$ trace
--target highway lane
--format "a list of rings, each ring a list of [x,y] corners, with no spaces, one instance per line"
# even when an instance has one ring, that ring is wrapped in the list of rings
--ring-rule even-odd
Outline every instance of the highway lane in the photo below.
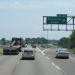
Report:
[[[20,58],[20,55],[14,55],[16,56],[10,55],[12,56],[6,55],[2,55],[4,56],[0,56],[0,75],[12,75],[12,74],[14,70],[16,65]]]
[[[36,50],[35,59],[36,60],[20,60],[21,56],[21,52],[19,55],[12,56],[14,55],[8,56],[9,55],[5,56],[4,54],[4,56],[0,56],[0,75],[66,75],[61,71],[62,70],[58,67],[53,66],[53,65],[52,61],[48,59],[45,55],[44,56],[38,48],[34,49]],[[31,46],[28,46],[29,49]]]
[[[63,72],[62,72],[54,67],[51,63],[48,59],[46,59],[48,58],[43,55],[42,54],[39,50],[38,48],[36,49],[35,60],[20,60],[18,64],[17,63],[15,71],[13,75],[64,75]]]
[[[3,55],[2,55],[0,57],[0,65],[4,63],[5,63],[5,60],[6,62],[9,58],[9,56]]]
[[[70,54],[70,59],[57,59],[55,58],[56,52],[55,53],[56,49],[57,48],[50,48],[52,49],[47,49],[44,51],[43,51],[46,55],[46,56],[50,57],[48,58],[54,62],[52,63],[54,63],[60,67],[65,74],[70,75],[75,75],[75,56],[74,58],[72,54],[72,57]]]
[[[35,67],[36,66],[36,62],[32,60],[21,60],[18,65],[16,66],[16,70],[15,72],[14,75],[36,75],[38,70],[39,70]],[[38,72],[38,73],[40,73]],[[39,75],[39,74],[38,75]]]

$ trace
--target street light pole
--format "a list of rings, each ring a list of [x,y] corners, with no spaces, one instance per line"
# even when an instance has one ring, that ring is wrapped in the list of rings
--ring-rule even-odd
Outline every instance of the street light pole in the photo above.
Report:
[[[47,31],[47,45],[48,43],[48,29]]]

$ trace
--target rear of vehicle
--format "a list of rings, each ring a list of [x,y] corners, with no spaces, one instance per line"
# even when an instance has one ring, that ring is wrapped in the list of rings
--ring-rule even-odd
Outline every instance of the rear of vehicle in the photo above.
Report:
[[[56,58],[64,58],[69,59],[69,52],[67,50],[63,49],[58,49],[60,50],[57,50],[56,54]]]
[[[4,48],[3,53],[3,55],[18,55],[19,53],[19,49],[14,47],[6,47],[8,48]]]
[[[22,59],[35,59],[35,55],[33,50],[24,50],[22,54]]]
[[[16,55],[20,53],[18,52],[21,52],[22,40],[22,38],[19,38],[13,37],[11,41],[11,43],[9,47],[5,47],[3,50],[3,55]]]
[[[32,44],[32,46],[31,44],[32,48],[36,48],[36,45]]]

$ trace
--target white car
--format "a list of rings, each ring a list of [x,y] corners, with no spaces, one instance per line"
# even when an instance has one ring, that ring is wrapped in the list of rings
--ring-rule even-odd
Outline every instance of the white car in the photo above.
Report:
[[[24,50],[22,54],[22,59],[33,59],[34,61],[35,57],[35,54],[33,49],[29,49],[28,48],[24,49]]]
[[[56,54],[56,58],[64,58],[69,59],[69,52],[66,50],[68,49],[60,48],[58,50],[57,48]]]

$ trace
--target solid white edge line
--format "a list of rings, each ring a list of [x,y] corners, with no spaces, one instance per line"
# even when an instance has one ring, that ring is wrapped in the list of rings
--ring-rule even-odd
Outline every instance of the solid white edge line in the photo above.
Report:
[[[42,52],[41,52],[44,56],[46,54]]]
[[[46,54],[38,48],[39,51],[44,55]]]
[[[52,61],[52,65],[59,70],[60,70],[62,69],[58,66],[53,62]]]
[[[45,51],[42,51],[38,48],[41,53],[45,56],[46,56],[47,59],[50,60],[50,58],[48,58],[44,52]]]

